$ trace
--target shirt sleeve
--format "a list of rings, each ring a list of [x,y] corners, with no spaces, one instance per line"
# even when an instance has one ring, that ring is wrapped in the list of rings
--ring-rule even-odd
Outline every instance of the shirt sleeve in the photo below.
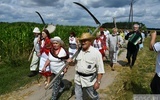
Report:
[[[123,40],[121,36],[118,36],[119,40],[118,42],[119,42],[121,46],[123,44]]]
[[[154,51],[159,52],[160,52],[160,42],[156,42],[153,46]]]

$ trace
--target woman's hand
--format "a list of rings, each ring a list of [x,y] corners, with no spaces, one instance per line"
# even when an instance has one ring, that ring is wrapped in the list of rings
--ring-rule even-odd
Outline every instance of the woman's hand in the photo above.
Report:
[[[73,62],[73,61],[70,57],[69,59],[65,60],[69,63]]]
[[[68,69],[69,68],[64,68],[63,72],[66,73]]]
[[[44,66],[42,69],[42,72],[45,72],[46,70],[46,68]]]
[[[37,53],[37,56],[40,57],[41,55],[41,53]]]

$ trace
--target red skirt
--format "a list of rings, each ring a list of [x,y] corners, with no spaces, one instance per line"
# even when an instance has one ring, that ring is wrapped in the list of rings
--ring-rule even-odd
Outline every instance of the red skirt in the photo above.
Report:
[[[53,74],[49,71],[45,72],[40,72],[40,74],[46,77],[51,76]]]
[[[102,55],[102,57],[105,57],[105,50],[103,49],[101,49],[99,50]]]

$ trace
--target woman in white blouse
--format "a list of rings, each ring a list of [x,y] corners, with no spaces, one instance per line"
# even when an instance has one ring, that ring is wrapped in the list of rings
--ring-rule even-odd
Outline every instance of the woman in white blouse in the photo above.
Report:
[[[51,70],[51,72],[53,75],[54,78],[65,65],[65,60],[69,58],[69,55],[68,54],[63,47],[63,43],[64,44],[60,37],[56,36],[53,38],[51,38],[52,47],[50,51],[49,56],[43,68],[43,71],[45,71],[46,66],[49,65]],[[59,92],[61,92],[60,89],[64,89],[64,85],[62,81],[62,79],[64,75],[65,74],[61,74],[61,76],[60,74],[53,83],[53,89],[52,96],[52,100],[56,100]]]

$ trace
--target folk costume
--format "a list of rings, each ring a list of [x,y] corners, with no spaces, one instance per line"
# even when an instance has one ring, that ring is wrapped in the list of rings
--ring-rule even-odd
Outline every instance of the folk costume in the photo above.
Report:
[[[102,38],[101,40],[99,33],[97,33],[97,37],[96,38],[93,42],[93,47],[94,47],[98,50],[99,50],[102,55],[102,58],[105,57],[105,50],[107,49],[104,48],[106,43],[105,44],[105,40],[104,42]]]
[[[53,75],[53,77],[57,75],[61,69],[65,66],[65,60],[69,58],[69,56],[67,52],[66,52],[62,46],[63,42],[60,37],[56,36],[53,38],[51,38],[51,43],[54,44],[54,42],[57,46],[57,44],[59,45],[58,48],[55,49],[52,45],[52,47],[49,53],[48,58],[49,63],[48,61],[48,63],[50,67],[52,75]],[[58,93],[61,92],[62,92],[63,88],[64,90],[64,85],[62,81],[62,79],[64,75],[62,72],[56,79],[53,83],[53,85],[52,90],[53,88],[51,100],[57,100]],[[43,67],[46,68],[46,66]]]
[[[118,55],[119,51],[119,47],[123,44],[123,40],[121,36],[116,33],[113,33],[109,35],[108,36],[107,46],[109,47],[109,56],[112,64],[113,63],[117,63]]]
[[[50,76],[51,75],[51,71],[49,66],[48,65],[45,72],[42,72],[42,69],[45,63],[48,58],[48,57],[50,50],[51,46],[50,48],[51,43],[49,38],[47,36],[44,41],[43,39],[42,42],[41,47],[40,54],[41,52],[40,61],[39,70],[40,74],[42,74],[44,76]]]
[[[69,56],[70,58],[74,55],[77,50],[77,44],[78,46],[76,38],[77,37],[71,36],[69,38]]]
[[[49,58],[51,71],[54,76],[56,76],[56,74],[58,74],[61,69],[65,66],[65,59],[68,59],[69,57],[68,53],[63,49],[65,48],[60,47],[59,49],[58,47],[58,52],[56,53],[52,47],[50,54],[49,52]],[[59,92],[61,92],[60,90],[61,88],[64,89],[64,85],[62,81],[62,79],[64,75],[65,74],[62,74],[58,76],[58,77],[53,83],[52,99],[52,100],[56,100]],[[52,42],[56,41],[61,43],[62,46],[62,42],[63,42],[60,37],[55,37],[51,39]]]
[[[27,76],[31,77],[36,75],[38,71],[37,72],[37,68],[39,64],[38,65],[39,59],[38,55],[40,52],[39,39],[39,35],[40,31],[38,27],[35,27],[33,31],[33,32],[35,35],[34,41],[33,42],[34,46],[34,50],[31,63],[30,65],[30,69],[31,73]]]
[[[107,47],[106,42],[107,38],[103,31],[101,31],[100,34],[100,39],[102,40],[102,44],[104,45],[102,45],[105,52],[107,49]]]

